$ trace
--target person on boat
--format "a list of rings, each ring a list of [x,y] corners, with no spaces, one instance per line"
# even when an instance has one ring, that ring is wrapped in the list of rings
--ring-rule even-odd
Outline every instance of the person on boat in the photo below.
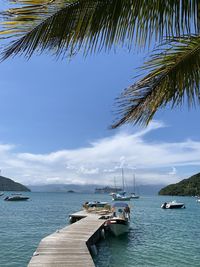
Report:
[[[116,217],[116,212],[115,208],[112,208],[112,217]]]
[[[130,208],[131,207],[127,206],[124,208],[124,214],[127,215],[128,219],[130,219]],[[125,217],[125,216],[124,215],[124,217]]]

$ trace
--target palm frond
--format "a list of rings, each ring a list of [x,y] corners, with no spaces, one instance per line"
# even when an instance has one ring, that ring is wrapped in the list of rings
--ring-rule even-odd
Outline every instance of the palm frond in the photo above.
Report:
[[[42,52],[45,50],[50,50],[57,55],[68,53],[72,54],[82,49],[87,53],[101,50],[102,48],[109,49],[116,45],[127,45],[129,49],[135,45],[146,45],[150,43],[152,39],[160,40],[165,36],[167,37],[178,36],[183,33],[198,33],[200,29],[200,13],[199,0],[178,0],[180,1],[164,0],[74,0],[15,0],[17,7],[2,13],[3,20],[4,20],[0,34],[9,37],[14,37],[14,42],[3,51],[3,59],[19,54],[24,53],[29,57],[36,51]]]
[[[174,40],[161,51],[157,51],[142,69],[146,71],[149,70],[149,74],[124,91],[122,95],[117,100],[119,118],[117,120],[112,126],[113,129],[127,122],[143,124],[148,124],[158,109],[164,107],[170,103],[171,103],[172,107],[180,105],[187,99],[188,105],[189,107],[197,103],[200,104],[200,36],[192,36],[188,37],[184,37]]]

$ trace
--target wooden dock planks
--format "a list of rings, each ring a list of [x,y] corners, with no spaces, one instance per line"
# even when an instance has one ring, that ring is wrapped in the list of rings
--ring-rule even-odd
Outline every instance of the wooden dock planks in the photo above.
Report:
[[[83,218],[75,223],[65,227],[62,229],[42,239],[38,247],[28,265],[28,267],[79,267],[95,267],[94,263],[87,246],[88,243],[93,243],[98,238],[96,234],[101,227],[102,227],[106,220],[99,219],[101,216],[94,214],[85,214],[77,213],[73,216],[79,216]]]

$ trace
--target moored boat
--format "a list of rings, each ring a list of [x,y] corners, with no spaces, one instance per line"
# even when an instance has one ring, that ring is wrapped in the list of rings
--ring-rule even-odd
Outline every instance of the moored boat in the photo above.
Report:
[[[136,193],[131,193],[131,199],[139,199],[139,195],[134,194]]]
[[[127,203],[121,202],[117,202],[119,203],[115,203],[112,207],[113,213],[112,217],[107,220],[105,224],[109,229],[115,236],[118,236],[127,232],[128,232],[130,223],[130,208]]]
[[[85,202],[83,206],[85,208],[103,208],[108,205],[108,202],[94,201],[90,202]]]
[[[139,199],[139,194],[138,196],[135,192],[136,188],[135,183],[135,173],[133,176],[133,193],[131,193],[131,198],[134,199]]]
[[[185,208],[185,204],[183,203],[179,203],[175,201],[171,201],[171,202],[166,203],[168,202],[166,202],[161,205],[161,208],[166,209],[174,209],[181,208]]]
[[[24,201],[29,199],[29,197],[20,195],[15,195],[11,196],[8,196],[3,200],[8,201]]]
[[[115,201],[130,201],[131,200],[131,196],[127,196],[125,193],[125,192],[122,194],[123,193],[119,194],[112,194],[112,200]]]

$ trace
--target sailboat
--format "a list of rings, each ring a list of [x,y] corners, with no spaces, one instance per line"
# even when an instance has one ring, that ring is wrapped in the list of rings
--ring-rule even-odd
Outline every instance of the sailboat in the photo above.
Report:
[[[124,176],[123,167],[122,170],[122,179],[123,191],[119,193],[112,193],[112,200],[115,201],[130,201],[131,197],[132,196],[126,196],[126,192],[124,190]]]
[[[134,199],[138,199],[139,197],[139,195],[136,195],[135,190],[135,173],[133,176],[133,188],[134,190],[132,194],[131,192],[131,198]]]

